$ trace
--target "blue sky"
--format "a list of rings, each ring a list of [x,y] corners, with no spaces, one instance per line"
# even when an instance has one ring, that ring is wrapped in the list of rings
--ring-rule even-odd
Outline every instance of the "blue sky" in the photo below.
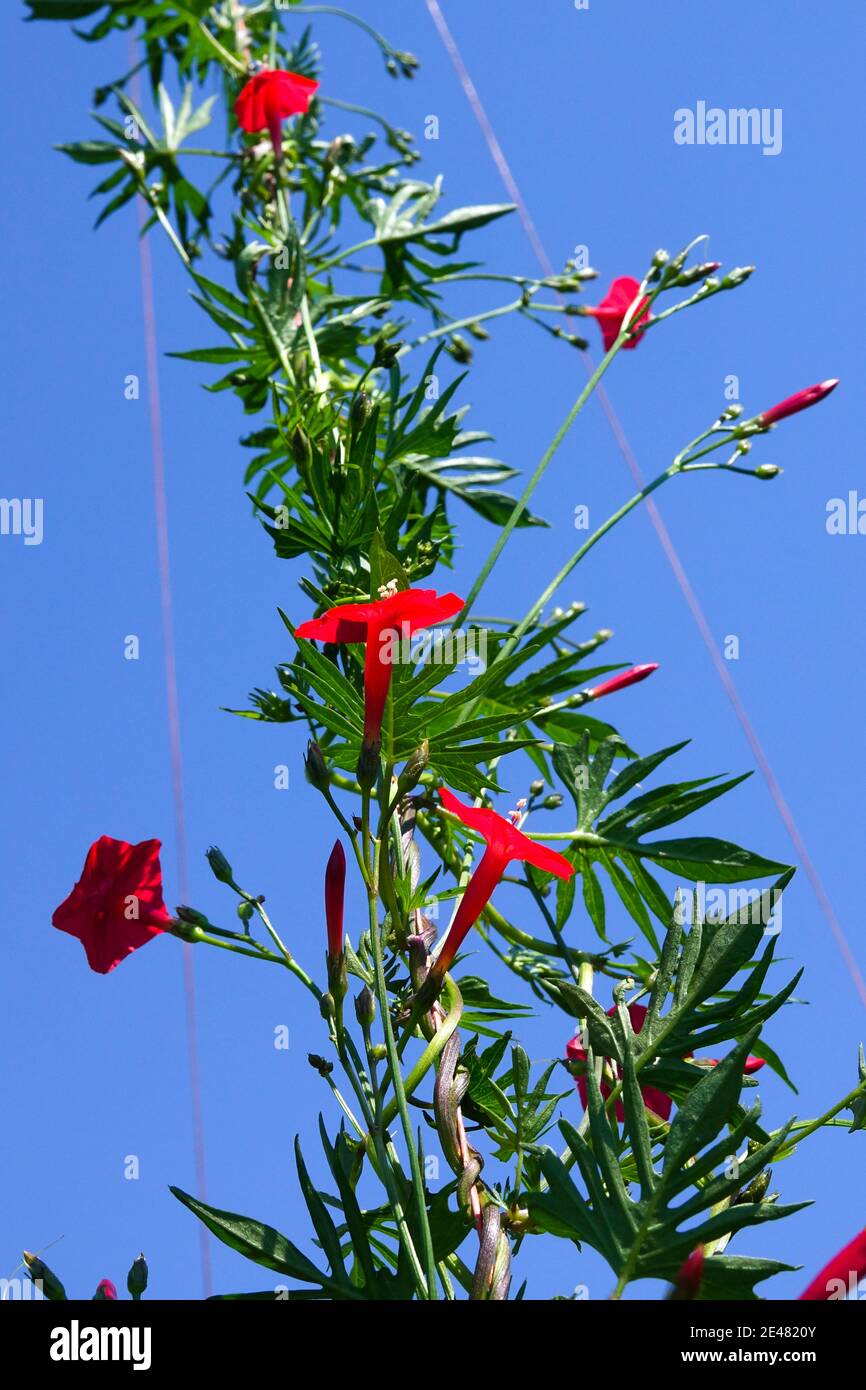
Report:
[[[637,8],[551,0],[535,13],[513,0],[442,4],[554,263],[586,244],[601,281],[643,271],[653,250],[709,233],[709,257],[759,268],[747,286],[656,330],[607,377],[613,403],[648,477],[723,408],[725,378],[736,374],[749,413],[828,375],[843,379],[830,403],[773,433],[752,456],[786,470],[773,485],[716,476],[683,478],[661,493],[660,507],[718,641],[737,635],[741,654],[730,667],[862,969],[866,967],[861,922],[863,740],[863,536],[827,534],[827,503],[862,487],[862,295],[850,293],[862,258],[859,83],[863,7],[842,2],[818,14],[807,0],[728,6],[711,25],[668,0]],[[0,1274],[11,1273],[21,1248],[43,1248],[71,1291],[87,1297],[103,1275],[121,1284],[133,1255],[145,1249],[157,1297],[200,1297],[196,1224],[165,1189],[194,1186],[180,945],[161,939],[105,979],[89,973],[78,944],[49,927],[94,837],[162,838],[168,901],[177,901],[147,406],[124,399],[124,377],[145,372],[135,215],[129,208],[94,234],[93,174],[52,152],[55,142],[90,136],[90,92],[126,67],[125,40],[84,46],[62,25],[21,25],[22,6],[2,7],[7,177],[1,215],[7,273],[3,496],[44,498],[43,544],[2,535],[5,927],[0,1005],[8,1025],[2,1086]],[[200,391],[210,372],[163,357],[161,371],[193,903],[223,921],[233,909],[200,857],[210,842],[222,846],[246,886],[266,893],[272,913],[300,958],[316,970],[324,946],[320,882],[332,828],[302,774],[300,731],[233,720],[218,707],[239,704],[287,652],[275,607],[307,617],[295,567],[277,561],[243,501],[238,436],[248,427],[233,399]],[[305,1054],[324,1043],[317,1014],[280,971],[196,950],[209,1198],[219,1205],[261,1217],[296,1237],[306,1232],[290,1151],[298,1129],[315,1164],[315,1110],[334,1111]],[[679,766],[684,777],[750,768],[749,750],[646,516],[635,514],[574,575],[562,598],[587,601],[586,629],[613,627],[612,659],[660,662],[660,673],[607,708],[626,737],[643,752],[691,736]],[[428,114],[439,117],[439,140],[422,142],[422,178],[443,171],[448,205],[505,200],[500,180],[421,0],[408,6],[365,2],[362,13],[423,62],[413,84],[389,80],[373,47],[335,19],[319,20],[324,92],[379,108],[421,137]],[[781,955],[807,968],[800,996],[768,1032],[801,1090],[795,1098],[772,1076],[761,1085],[767,1121],[817,1114],[853,1086],[864,1011],[802,872],[786,896]],[[490,582],[480,612],[520,612],[574,546],[573,508],[585,503],[597,525],[633,488],[597,403],[573,431],[534,501],[552,529],[517,534]],[[583,382],[575,354],[511,319],[479,350],[468,388],[472,425],[495,432],[497,456],[530,470]],[[816,1267],[866,1222],[861,1180],[863,1135],[823,1133],[776,1171],[785,1201],[818,1199],[809,1211],[737,1241],[737,1249]],[[698,104],[781,110],[782,150],[675,143],[675,111]],[[786,861],[793,853],[765,785],[757,775],[693,824]],[[583,1285],[604,1298],[612,1281],[599,1260],[551,1241],[524,1243],[519,1265],[534,1297]],[[160,352],[212,342],[168,247],[153,238]],[[533,256],[516,217],[497,223],[475,242],[495,269],[534,272]],[[466,589],[493,533],[464,513],[457,570],[439,586]],[[215,1245],[214,1286],[222,1291],[267,1287],[268,1277]],[[568,1024],[550,1009],[526,1033],[533,1060],[561,1055]],[[775,1297],[796,1295],[804,1275],[778,1279]],[[365,131],[364,121],[338,114],[329,129]],[[274,790],[275,764],[291,766],[290,789]],[[124,661],[123,639],[139,635],[141,660]],[[274,1049],[274,1028],[290,1027],[290,1050]],[[483,953],[476,963],[515,995]],[[123,1177],[128,1155],[139,1158],[139,1178]]]

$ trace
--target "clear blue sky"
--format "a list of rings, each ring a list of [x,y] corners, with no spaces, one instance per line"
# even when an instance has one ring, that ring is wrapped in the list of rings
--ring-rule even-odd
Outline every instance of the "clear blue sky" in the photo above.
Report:
[[[654,332],[607,380],[644,472],[651,477],[722,408],[725,376],[736,374],[750,412],[829,375],[844,381],[829,404],[774,433],[753,456],[786,469],[773,485],[716,477],[683,479],[661,495],[661,508],[717,638],[740,637],[734,676],[863,968],[861,901],[864,659],[862,601],[865,537],[827,535],[826,503],[862,486],[862,5],[748,0],[707,18],[672,0],[624,6],[445,2],[444,7],[554,262],[586,243],[603,279],[642,272],[652,251],[709,232],[711,257],[760,267],[748,286]],[[87,1297],[103,1275],[120,1282],[139,1247],[147,1252],[156,1296],[200,1296],[196,1224],[165,1189],[194,1186],[179,944],[164,938],[103,979],[90,973],[78,944],[49,927],[94,837],[163,838],[168,902],[177,901],[146,404],[123,399],[124,376],[145,371],[134,211],[130,208],[94,234],[93,173],[52,152],[54,143],[95,133],[86,115],[93,87],[126,69],[125,39],[88,47],[61,25],[22,25],[21,5],[3,5],[5,172],[4,496],[45,498],[43,545],[0,536],[3,602],[3,964],[0,1003],[7,1033],[2,1080],[0,1274],[11,1273],[20,1251],[63,1239],[47,1256],[73,1292]],[[302,775],[300,730],[256,726],[224,715],[288,653],[275,606],[306,617],[294,567],[276,561],[243,502],[238,435],[247,427],[233,398],[201,392],[210,371],[163,358],[161,367],[193,902],[220,921],[232,910],[199,855],[219,843],[248,887],[262,892],[299,958],[317,969],[324,943],[320,887],[329,823]],[[317,1170],[314,1111],[334,1111],[305,1054],[325,1042],[314,1009],[279,971],[197,949],[197,966],[209,1196],[214,1203],[261,1217],[295,1236],[306,1232],[290,1151],[297,1129]],[[636,514],[581,570],[562,597],[588,602],[587,629],[615,628],[614,659],[661,662],[657,677],[608,707],[629,741],[645,752],[691,735],[679,769],[688,776],[749,768],[750,753],[647,519]],[[502,186],[421,0],[403,6],[367,2],[362,13],[423,61],[415,83],[392,82],[371,45],[334,19],[320,20],[324,92],[377,106],[421,137],[426,115],[438,115],[440,140],[423,143],[422,177],[443,170],[449,204],[504,201]],[[782,955],[807,966],[801,1007],[789,1007],[769,1032],[801,1089],[796,1098],[771,1076],[762,1085],[768,1122],[815,1114],[853,1086],[865,1013],[802,873],[786,897]],[[495,431],[499,457],[531,468],[583,381],[578,357],[522,324],[505,323],[479,352],[471,380],[472,424]],[[545,572],[573,549],[573,507],[586,503],[596,524],[633,489],[600,410],[591,406],[536,497],[552,530],[519,534],[491,583],[482,611],[523,611]],[[862,1186],[863,1136],[829,1131],[776,1171],[785,1200],[818,1199],[814,1209],[737,1241],[736,1248],[815,1267],[866,1222]],[[673,112],[703,100],[710,106],[782,109],[783,150],[676,145]],[[779,859],[793,853],[765,786],[758,775],[694,823]],[[610,1274],[592,1257],[551,1241],[525,1243],[519,1263],[536,1298],[587,1284],[594,1298],[609,1292]],[[154,237],[160,351],[213,342],[169,250]],[[534,271],[533,257],[515,217],[477,239],[495,269]],[[493,533],[465,513],[457,572],[443,587],[465,588]],[[267,1288],[269,1277],[215,1244],[216,1289]],[[561,1055],[568,1023],[547,1009],[526,1036],[534,1060]],[[293,770],[290,790],[274,790],[273,768],[283,761]],[[777,1280],[775,1296],[796,1295],[805,1276]],[[140,636],[141,660],[123,660],[123,638]],[[338,115],[329,129],[365,131],[365,121]],[[274,1050],[273,1029],[289,1025],[291,1050]],[[123,1178],[126,1155],[139,1156],[140,1179]]]

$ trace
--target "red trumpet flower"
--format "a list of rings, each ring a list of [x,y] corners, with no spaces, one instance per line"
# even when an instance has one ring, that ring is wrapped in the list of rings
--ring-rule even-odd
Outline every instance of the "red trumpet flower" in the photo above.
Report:
[[[605,352],[609,351],[619,335],[624,320],[640,289],[640,282],[632,277],[619,277],[613,281],[605,297],[597,307],[585,307],[584,313],[599,321]],[[646,321],[648,299],[643,297],[631,320],[632,327],[642,320]],[[645,332],[645,328],[637,330],[623,346],[626,350],[635,348]]]
[[[329,957],[336,959],[343,955],[343,930],[344,894],[346,871],[346,861],[342,843],[338,840],[335,844],[328,861],[325,874],[325,908]]]
[[[364,684],[365,694],[364,743],[369,746],[378,746],[381,736],[381,724],[391,680],[395,644],[419,630],[429,627],[454,615],[463,607],[463,600],[452,593],[440,595],[433,590],[410,589],[389,594],[381,600],[349,604],[330,609],[319,618],[304,622],[296,630],[296,637],[334,643],[366,643]]]
[[[306,113],[311,99],[320,84],[314,80],[293,72],[266,69],[257,73],[246,82],[235,102],[235,113],[240,127],[249,134],[265,129],[269,131],[277,160],[282,157],[282,120],[293,115]]]
[[[658,663],[650,663],[636,666],[618,674],[587,692],[587,698],[594,700],[626,688],[645,679],[658,669]]]
[[[830,379],[797,392],[758,416],[757,420],[762,427],[766,428],[786,418],[818,403],[833,391],[839,383],[837,379]]]
[[[52,922],[54,926],[78,938],[84,947],[89,965],[97,973],[109,973],[127,956],[166,929],[173,921],[164,904],[159,852],[161,847],[159,839],[147,840],[135,845],[102,835],[88,851],[82,875],[69,896],[53,913]]]
[[[463,824],[481,834],[486,842],[486,850],[467,886],[454,919],[430,973],[441,980],[454,958],[462,942],[487,905],[511,860],[519,860],[563,879],[569,879],[575,872],[574,866],[562,855],[528,838],[511,822],[491,810],[465,806],[444,786],[440,791],[444,807],[460,819]]]
[[[651,1086],[643,1086],[641,1092],[645,1106],[665,1123],[669,1120],[673,1103],[671,1097]],[[628,1006],[628,1012],[634,1034],[640,1034],[647,1012],[646,1006],[634,1003]],[[579,1037],[574,1037],[568,1041],[566,1050],[568,1060],[575,1062],[585,1062],[587,1054]],[[585,1068],[575,1077],[578,1091],[585,1110],[588,1103],[588,1092]],[[746,1075],[752,1074],[764,1066],[764,1060],[750,1055],[746,1060],[743,1070]],[[626,1119],[622,1102],[618,1099],[615,1104],[616,1119],[621,1123]],[[611,1093],[612,1086],[603,1079],[599,1085],[602,1096],[606,1101]],[[717,1059],[700,1059],[699,1063],[710,1068],[718,1065]],[[619,1066],[610,1059],[606,1059],[606,1066],[620,1076]],[[616,1013],[615,1005],[608,1010],[608,1016],[614,1017]],[[687,1060],[693,1060],[690,1053]]]
[[[800,1296],[800,1301],[836,1301],[856,1292],[858,1283],[866,1276],[866,1227],[856,1237],[830,1260]]]

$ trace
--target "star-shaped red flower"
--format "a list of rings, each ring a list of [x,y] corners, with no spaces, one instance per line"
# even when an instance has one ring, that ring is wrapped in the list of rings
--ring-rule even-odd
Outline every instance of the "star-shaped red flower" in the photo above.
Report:
[[[451,592],[440,596],[436,591],[409,588],[379,599],[332,608],[319,618],[304,622],[296,630],[296,637],[330,643],[366,643],[364,684],[365,692],[364,741],[369,745],[377,745],[381,737],[381,724],[391,680],[394,648],[401,639],[453,616],[463,608],[463,600]]]
[[[492,810],[467,806],[458,800],[449,789],[442,787],[440,793],[443,805],[469,828],[478,832],[486,841],[485,852],[466,888],[456,914],[430,973],[441,980],[452,962],[464,939],[485,908],[502,877],[509,862],[519,860],[563,879],[569,879],[575,872],[574,866],[562,855],[532,840],[509,821]]]
[[[88,851],[81,877],[68,897],[53,913],[52,922],[54,926],[78,938],[84,947],[89,965],[97,973],[108,973],[127,956],[165,930],[173,921],[164,904],[159,853],[162,844],[155,839],[132,844],[103,835]]]
[[[311,99],[320,84],[314,80],[297,73],[273,69],[266,69],[257,73],[246,82],[235,102],[235,113],[239,124],[244,131],[252,133],[265,129],[269,130],[277,160],[282,156],[282,121],[289,116],[307,113]]]

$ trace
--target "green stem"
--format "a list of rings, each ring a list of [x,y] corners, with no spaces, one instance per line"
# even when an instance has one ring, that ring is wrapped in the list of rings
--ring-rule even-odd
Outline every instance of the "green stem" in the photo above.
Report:
[[[536,600],[498,653],[497,660],[509,655],[524,634],[534,623],[560,585],[600,539],[630,512],[665,482],[680,471],[680,465],[674,463],[664,472],[643,488],[607,519],[579,549],[570,557]]]
[[[406,1076],[404,1084],[404,1094],[407,1099],[412,1095],[427,1073],[433,1067],[449,1039],[458,1026],[463,1008],[462,996],[456,983],[450,976],[446,975],[443,990],[443,998],[447,1006],[447,1012],[433,1037],[419,1059]],[[389,1124],[394,1118],[398,1109],[397,1098],[390,1100],[383,1113],[384,1124]]]
[[[376,889],[379,879],[379,859],[381,852],[381,842],[377,842],[372,862],[368,895],[369,929],[373,954],[376,990],[390,1071],[408,1155],[422,1245],[427,1295],[429,1301],[437,1298],[436,1265],[426,1203],[424,1184],[407,1103],[391,1019],[378,916],[378,895]],[[362,835],[365,857],[369,856],[370,793],[365,789],[362,804]]]
[[[500,533],[471,589],[462,609],[454,620],[455,628],[464,622],[498,559],[525,510],[531,497],[567,434],[615,357],[628,338],[628,332],[621,332],[612,346],[595,369],[548,446]]]
[[[523,301],[521,297],[504,305],[450,322],[440,327],[426,332],[403,346],[398,354],[398,358],[403,356],[412,350],[430,341],[447,335],[483,321],[500,317],[522,308]]]

